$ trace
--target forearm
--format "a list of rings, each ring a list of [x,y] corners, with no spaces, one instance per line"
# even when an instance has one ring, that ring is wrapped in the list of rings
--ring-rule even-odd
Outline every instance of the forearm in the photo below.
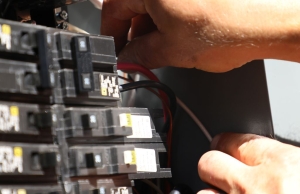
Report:
[[[270,58],[282,59],[296,61],[300,62],[300,56],[298,52],[300,45],[300,0],[250,0],[246,1],[228,0],[219,0],[215,1],[205,1],[202,10],[204,10],[206,15],[209,15],[209,25],[205,26],[203,30],[210,33],[204,35],[214,44],[220,45],[220,47],[229,47],[236,52],[249,59]],[[247,53],[241,54],[242,50]],[[235,49],[237,47],[241,48],[239,50]]]

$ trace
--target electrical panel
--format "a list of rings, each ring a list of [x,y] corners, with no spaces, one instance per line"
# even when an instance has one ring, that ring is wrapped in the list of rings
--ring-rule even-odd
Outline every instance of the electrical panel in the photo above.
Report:
[[[52,28],[0,19],[0,193],[5,194],[61,194],[65,193],[76,194],[133,194],[134,180],[144,179],[167,178],[172,177],[170,169],[163,164],[167,155],[167,149],[165,145],[167,138],[165,134],[157,132],[148,109],[144,108],[120,107],[121,98],[116,63],[113,37],[97,36],[74,33]],[[18,6],[25,6],[25,1],[18,1]]]

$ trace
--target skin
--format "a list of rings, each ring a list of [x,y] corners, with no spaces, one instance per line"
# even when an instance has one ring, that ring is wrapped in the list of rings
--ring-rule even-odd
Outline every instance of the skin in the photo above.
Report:
[[[299,52],[300,34],[300,1],[296,0],[245,0],[241,1],[233,0],[151,0],[106,0],[103,5],[101,34],[115,37],[117,51],[120,62],[130,62],[143,65],[149,68],[155,68],[165,66],[171,66],[191,68],[196,68],[212,72],[224,72],[239,67],[252,59],[274,58],[300,62]],[[132,40],[126,46],[127,39]]]
[[[217,136],[213,139],[211,147],[212,147],[213,151],[208,152],[201,157],[198,166],[198,171],[202,180],[221,189],[227,193],[232,194],[251,194],[255,193],[264,194],[281,194],[298,193],[300,189],[300,177],[299,173],[300,167],[299,163],[300,157],[300,149],[290,145],[281,143],[275,140],[251,134],[238,134],[228,133]],[[216,194],[220,192],[212,190],[203,190],[197,194]]]
[[[182,0],[105,0],[103,5],[101,34],[115,37],[116,50],[119,62],[126,62],[140,64],[150,68],[156,68],[166,66],[172,66],[199,69],[212,72],[225,72],[241,66],[250,60],[270,58],[300,62],[300,0],[292,0]],[[230,194],[266,193],[279,194],[300,192],[300,164],[300,149],[274,140],[254,135],[244,134],[224,134],[213,139],[212,146],[213,150],[201,156],[198,167],[199,174],[202,180],[221,189]],[[205,194],[219,193],[213,190],[205,190],[198,193]]]

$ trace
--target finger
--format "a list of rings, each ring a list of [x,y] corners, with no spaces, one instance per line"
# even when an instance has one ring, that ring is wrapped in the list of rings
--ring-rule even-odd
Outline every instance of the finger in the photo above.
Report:
[[[129,29],[131,25],[131,19],[135,17],[139,14],[146,14],[147,12],[144,5],[143,0],[107,0],[103,2],[103,6],[101,20],[101,34],[104,35],[112,36],[115,38],[116,52],[118,53],[121,49],[127,42],[127,37]]]
[[[146,66],[148,68],[155,68],[167,65],[168,54],[164,53],[169,51],[168,46],[168,45],[160,32],[156,31],[154,31],[143,36],[136,38],[130,42],[125,46],[121,52],[118,57],[118,62],[122,62],[138,64]]]
[[[224,194],[220,192],[212,189],[204,189],[206,190],[202,190],[197,193],[198,194]]]
[[[261,164],[264,160],[268,158],[269,154],[273,154],[276,149],[281,146],[281,143],[275,140],[260,136],[252,134],[244,134],[228,133],[224,133],[214,138],[211,144],[212,149],[215,149],[228,154],[239,160],[245,164],[253,166]]]
[[[146,34],[154,31],[158,29],[157,28],[152,19],[148,14],[141,14],[143,15],[139,15],[132,19],[131,28],[129,38],[129,40],[133,40],[135,38]]]
[[[244,184],[247,183],[247,177],[244,175],[250,176],[251,170],[250,172],[250,167],[246,165],[232,157],[224,153],[217,151],[210,151],[203,155],[200,159],[198,165],[198,172],[201,179],[205,182],[219,188],[227,193],[238,193]]]
[[[126,45],[127,41],[127,35],[131,24],[131,20],[120,20],[110,17],[105,17],[105,19],[102,19],[101,30],[101,34],[103,35],[112,36],[114,37],[116,52],[118,54],[122,48]]]

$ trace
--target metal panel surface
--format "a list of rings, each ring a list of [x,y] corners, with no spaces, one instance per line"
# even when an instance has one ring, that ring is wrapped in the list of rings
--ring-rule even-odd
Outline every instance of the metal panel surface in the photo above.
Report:
[[[224,73],[209,73],[194,69],[169,68],[165,68],[158,71],[159,78],[174,90],[177,96],[185,102],[204,124],[213,136],[223,132],[252,133],[267,136],[273,136],[272,120],[267,86],[264,65],[263,61],[254,61],[240,68]]]

